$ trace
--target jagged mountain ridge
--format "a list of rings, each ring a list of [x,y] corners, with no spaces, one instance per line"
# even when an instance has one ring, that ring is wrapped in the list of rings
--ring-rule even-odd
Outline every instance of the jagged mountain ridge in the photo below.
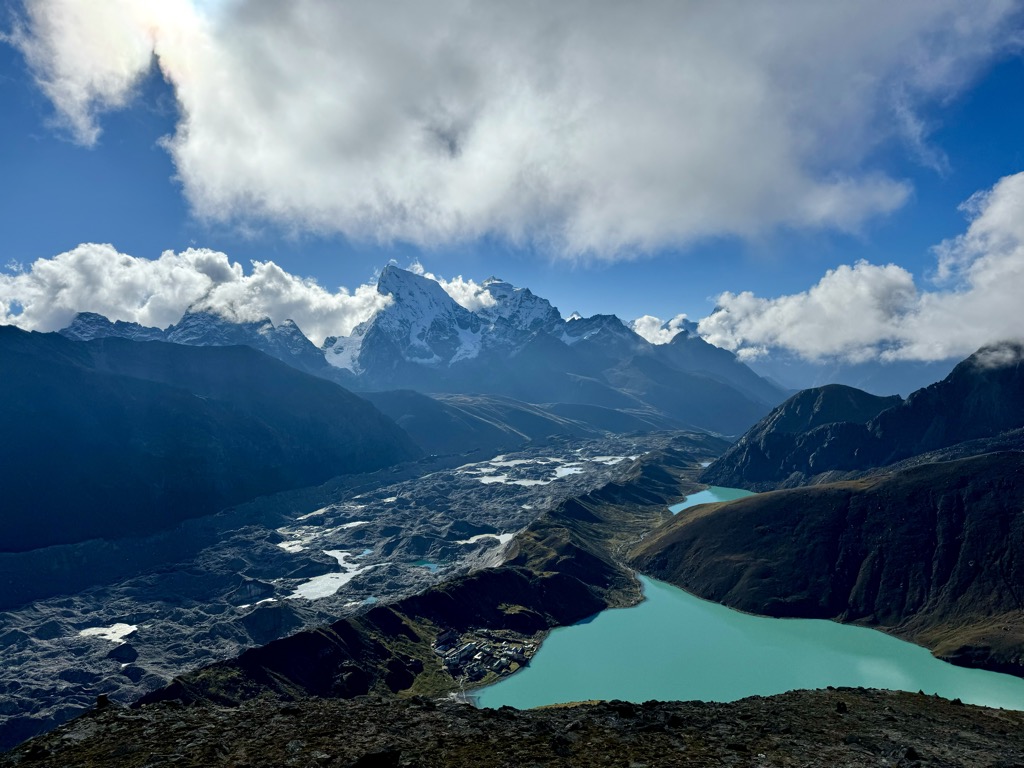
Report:
[[[276,326],[268,317],[259,321],[235,322],[208,311],[188,310],[179,322],[164,329],[143,326],[137,323],[110,320],[96,313],[86,312],[80,313],[59,333],[72,340],[85,341],[101,338],[116,337],[139,341],[162,341],[191,346],[230,346],[239,345],[251,347],[282,361],[294,368],[328,379],[338,379],[337,372],[325,363],[322,352],[305,336],[294,321],[286,320]]]
[[[346,338],[327,338],[323,347],[328,362],[352,372],[363,390],[405,388],[422,392],[501,395],[533,403],[561,403],[596,406],[639,414],[658,414],[683,424],[733,434],[783,398],[784,392],[752,372],[727,351],[716,349],[691,332],[672,345],[652,345],[613,315],[565,318],[546,300],[494,277],[484,282],[487,300],[474,312],[458,304],[434,281],[390,265],[382,272],[378,290],[394,300]]]
[[[611,422],[672,424],[730,434],[741,432],[784,398],[784,392],[740,363],[732,353],[711,346],[690,329],[667,345],[651,345],[614,315],[564,318],[546,299],[493,277],[485,281],[477,309],[471,311],[457,302],[435,280],[390,265],[381,272],[377,290],[391,302],[347,336],[326,338],[318,351],[290,320],[276,326],[269,320],[237,324],[206,312],[191,312],[165,331],[124,323],[111,323],[96,315],[82,314],[62,334],[78,339],[109,335],[158,339],[193,345],[246,344],[298,368],[363,392],[409,389],[420,393],[499,396],[536,404],[571,404],[625,412],[626,417]]]
[[[985,347],[958,364],[945,379],[915,392],[905,400],[897,396],[882,398],[839,384],[804,391],[786,401],[744,435],[702,474],[702,482],[758,490],[800,486],[825,473],[862,470],[890,465],[917,456],[967,442],[993,438],[1024,426],[1024,343],[1006,342]]]

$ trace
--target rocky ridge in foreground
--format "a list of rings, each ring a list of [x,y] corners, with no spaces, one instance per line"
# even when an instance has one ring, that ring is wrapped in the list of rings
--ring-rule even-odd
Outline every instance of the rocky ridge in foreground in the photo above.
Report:
[[[145,766],[267,768],[284,766],[352,768],[477,768],[481,766],[826,766],[837,768],[872,765],[960,768],[1010,768],[1024,764],[1024,713],[962,705],[922,694],[858,689],[832,689],[792,692],[768,698],[754,697],[731,703],[675,702],[630,703],[618,701],[528,710],[481,710],[453,701],[364,697],[355,700],[303,699],[286,703],[257,698],[238,707],[168,703],[149,705],[136,710],[107,707],[0,756],[0,768],[39,766],[130,768]]]

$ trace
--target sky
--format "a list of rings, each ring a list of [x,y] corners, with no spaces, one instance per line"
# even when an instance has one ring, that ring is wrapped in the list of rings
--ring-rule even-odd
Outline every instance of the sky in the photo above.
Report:
[[[1024,6],[1011,0],[866,2],[516,2],[358,2],[330,0],[3,0],[0,23],[0,321],[47,332],[64,326],[78,310],[164,327],[198,304],[233,317],[293,317],[313,340],[346,333],[382,305],[372,283],[386,263],[426,270],[470,304],[484,279],[493,274],[547,298],[564,313],[615,313],[653,340],[666,342],[685,314],[708,340],[751,360],[786,353],[814,361],[931,361],[962,357],[990,340],[1024,337]]]

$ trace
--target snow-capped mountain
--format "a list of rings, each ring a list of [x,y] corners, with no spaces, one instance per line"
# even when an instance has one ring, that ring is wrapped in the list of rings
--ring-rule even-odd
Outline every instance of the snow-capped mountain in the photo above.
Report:
[[[538,297],[527,288],[519,288],[492,276],[483,283],[494,304],[480,308],[475,312],[492,326],[505,328],[514,332],[523,332],[530,333],[540,330],[550,330],[563,323],[560,312],[545,299]]]
[[[391,370],[406,363],[422,366],[439,367],[474,358],[480,353],[484,323],[479,317],[454,301],[437,282],[388,265],[380,274],[377,291],[393,301],[369,320],[359,325],[349,337],[327,337],[323,348],[327,361],[333,365],[360,374],[373,370]]]
[[[178,323],[169,327],[165,333],[165,340],[174,343],[196,346],[220,346],[241,345],[250,346],[303,370],[315,372],[323,368],[323,355],[292,320],[288,319],[275,326],[269,318],[250,322],[234,322],[207,311],[188,311]]]
[[[589,340],[612,346],[617,354],[632,354],[649,344],[613,315],[603,315],[566,321],[555,307],[526,288],[518,288],[493,276],[482,284],[491,302],[472,312],[457,303],[436,281],[389,265],[380,275],[377,291],[392,298],[391,304],[360,326],[348,337],[329,337],[323,346],[328,362],[362,376],[374,376],[375,370],[393,376],[399,360],[428,369],[440,370],[474,359],[488,360],[493,354],[516,355],[541,334],[568,346]]]
[[[537,403],[564,403],[637,412],[652,410],[685,423],[727,432],[783,399],[784,393],[752,372],[730,353],[707,344],[689,327],[674,345],[651,345],[613,314],[565,318],[544,298],[493,277],[482,284],[487,295],[482,306],[472,311],[457,303],[435,280],[390,265],[381,274],[377,289],[393,301],[347,337],[327,338],[323,348],[328,362],[353,374],[352,386],[365,390],[410,389],[426,392],[500,395]]]
[[[525,402],[628,412],[634,416],[653,415],[661,422],[700,427],[727,434],[744,430],[785,398],[785,393],[738,361],[733,354],[704,342],[692,328],[685,328],[670,344],[652,345],[614,315],[564,318],[549,301],[494,277],[483,283],[486,296],[475,311],[458,304],[435,280],[390,265],[381,272],[376,289],[392,301],[347,336],[328,337],[318,350],[290,320],[276,326],[269,320],[237,323],[208,312],[192,311],[164,332],[128,323],[111,323],[96,315],[81,314],[63,333],[76,339],[110,335],[162,340],[191,345],[249,345],[300,369],[362,391],[409,389],[420,392],[510,397]]]
[[[77,314],[69,325],[59,332],[71,340],[86,341],[98,338],[117,337],[140,341],[165,341],[165,331],[158,328],[145,327],[137,323],[120,321],[113,322],[100,314],[89,312],[83,312]]]
[[[234,322],[211,312],[189,310],[179,322],[165,329],[148,327],[135,323],[109,320],[101,315],[89,312],[79,313],[68,326],[59,332],[67,338],[85,341],[97,338],[118,337],[138,341],[164,341],[190,346],[249,346],[287,363],[295,368],[327,378],[335,378],[325,363],[323,353],[307,338],[293,321],[286,320],[276,327],[269,318],[253,322]]]

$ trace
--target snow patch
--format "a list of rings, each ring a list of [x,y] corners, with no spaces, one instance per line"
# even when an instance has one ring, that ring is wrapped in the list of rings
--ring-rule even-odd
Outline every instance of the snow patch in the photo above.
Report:
[[[451,359],[449,364],[464,360],[472,359],[479,356],[482,346],[481,330],[474,331],[458,327],[459,346],[458,349]]]
[[[298,585],[295,590],[287,599],[299,599],[316,600],[332,596],[358,575],[378,566],[377,565],[359,566],[347,562],[353,556],[351,552],[339,550],[323,550],[325,554],[335,559],[344,572],[339,573],[330,573],[312,578]]]
[[[363,336],[354,333],[350,336],[337,338],[332,345],[324,349],[325,358],[329,364],[335,367],[348,370],[356,374],[361,373],[361,368],[358,363],[358,359],[361,349]]]
[[[587,459],[589,461],[604,464],[610,466],[620,463],[627,460],[633,461],[640,457],[637,455],[632,455],[630,456],[598,456]]]
[[[498,534],[488,533],[471,536],[469,539],[456,541],[455,544],[462,545],[470,545],[475,544],[486,539],[496,539],[498,544],[502,545],[506,544],[514,538],[515,533],[502,533]]]
[[[119,645],[126,642],[125,638],[130,635],[138,629],[138,625],[132,625],[125,623],[116,623],[108,627],[99,627],[83,629],[78,633],[80,637],[97,637],[114,643]]]
[[[297,521],[301,521],[309,519],[316,516],[323,515],[332,508],[329,507],[324,507],[314,511],[300,516],[294,519]]]
[[[369,524],[369,521],[361,520],[346,523],[329,528],[321,528],[314,526],[299,526],[294,528],[284,527],[276,529],[277,533],[290,539],[286,541],[278,542],[277,546],[287,552],[295,554],[303,551],[315,541],[343,530]]]

